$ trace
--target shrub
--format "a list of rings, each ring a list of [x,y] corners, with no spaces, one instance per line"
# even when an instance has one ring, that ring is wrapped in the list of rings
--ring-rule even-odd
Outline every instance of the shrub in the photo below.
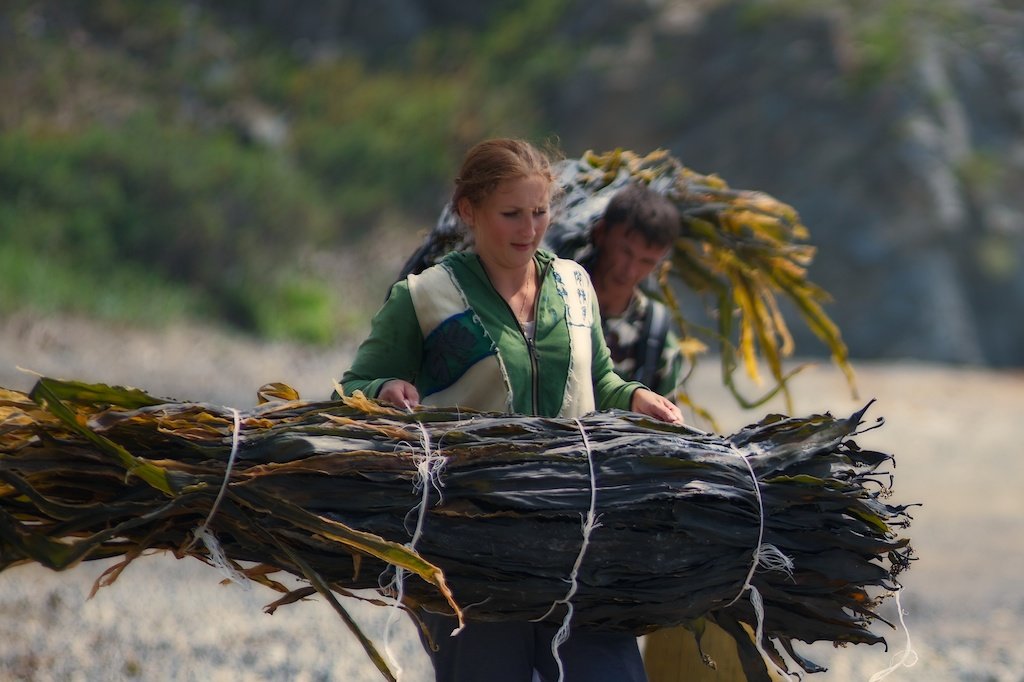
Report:
[[[229,136],[208,136],[140,120],[116,131],[94,128],[81,135],[41,137],[18,132],[0,137],[0,239],[12,249],[102,281],[104,277],[118,270],[142,271],[208,301],[210,313],[252,331],[259,331],[259,309],[266,297],[265,283],[278,281],[269,275],[289,270],[291,258],[301,246],[326,242],[332,229],[331,212],[302,173],[271,152],[246,148]]]

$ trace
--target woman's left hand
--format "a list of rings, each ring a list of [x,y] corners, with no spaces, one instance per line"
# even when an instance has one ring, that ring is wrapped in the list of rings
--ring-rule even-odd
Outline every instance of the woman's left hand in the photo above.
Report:
[[[641,388],[634,391],[631,400],[631,410],[667,422],[675,424],[682,424],[684,420],[680,409],[672,402],[666,398],[646,388]]]

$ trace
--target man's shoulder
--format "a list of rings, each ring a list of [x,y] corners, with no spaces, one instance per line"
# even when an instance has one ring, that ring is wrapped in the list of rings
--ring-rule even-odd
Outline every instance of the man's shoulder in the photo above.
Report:
[[[663,302],[649,295],[637,286],[634,292],[633,302],[629,309],[637,319],[645,319],[648,315],[665,318],[667,320],[671,320],[671,312],[668,306]]]

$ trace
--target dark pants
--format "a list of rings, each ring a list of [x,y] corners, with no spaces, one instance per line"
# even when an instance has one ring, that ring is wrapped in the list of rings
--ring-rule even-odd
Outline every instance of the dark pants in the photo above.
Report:
[[[553,625],[528,622],[476,622],[468,624],[454,637],[449,636],[457,626],[457,620],[451,617],[421,612],[421,616],[439,650],[428,652],[433,663],[436,682],[531,682],[535,669],[543,682],[558,682],[558,666],[551,653],[551,642],[557,630]],[[621,633],[592,632],[575,629],[557,651],[563,667],[565,682],[646,682],[647,678],[635,636]]]

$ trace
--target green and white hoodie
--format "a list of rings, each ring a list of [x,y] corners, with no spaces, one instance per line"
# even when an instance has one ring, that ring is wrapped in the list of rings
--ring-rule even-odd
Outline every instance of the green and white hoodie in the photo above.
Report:
[[[437,265],[394,285],[387,301],[373,319],[371,335],[360,345],[353,363],[340,382],[347,394],[359,390],[375,398],[385,381],[402,378],[416,386],[423,404],[532,415],[574,417],[598,409],[629,409],[633,392],[643,384],[623,381],[615,373],[601,329],[596,295],[586,271],[574,261],[561,259],[539,250],[534,261],[542,277],[535,310],[535,330],[532,340],[524,333],[511,309],[490,282],[477,255],[467,252],[450,253]]]

